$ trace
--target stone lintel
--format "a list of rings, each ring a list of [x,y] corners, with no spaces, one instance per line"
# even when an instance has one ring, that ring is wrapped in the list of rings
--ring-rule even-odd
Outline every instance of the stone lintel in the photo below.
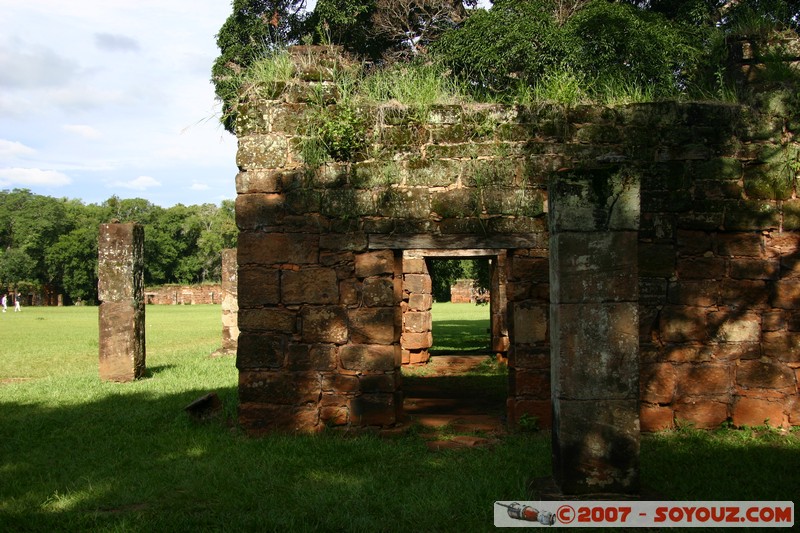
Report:
[[[390,234],[380,235],[370,233],[368,246],[369,250],[390,249],[460,250],[477,249],[499,249],[534,248],[542,249],[547,247],[547,234],[532,233],[523,235],[471,235],[467,234],[451,235],[409,234]],[[456,253],[446,253],[445,256],[454,256]]]

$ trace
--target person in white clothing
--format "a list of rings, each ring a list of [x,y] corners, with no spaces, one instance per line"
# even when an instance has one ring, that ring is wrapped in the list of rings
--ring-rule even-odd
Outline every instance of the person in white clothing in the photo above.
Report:
[[[20,297],[19,293],[16,293],[15,296],[15,312],[19,312],[21,311],[20,302]]]

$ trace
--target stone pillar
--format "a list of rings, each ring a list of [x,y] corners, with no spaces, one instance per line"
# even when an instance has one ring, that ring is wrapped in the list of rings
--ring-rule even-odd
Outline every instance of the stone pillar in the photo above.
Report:
[[[623,171],[603,169],[571,172],[557,175],[550,183],[550,220],[551,361],[553,420],[553,467],[555,482],[564,495],[580,495],[606,493],[629,494],[638,492],[640,434],[638,400],[639,391],[637,246],[640,205],[640,182]]]
[[[506,286],[507,282],[506,261],[506,253],[502,252],[493,258],[490,267],[491,282],[490,293],[491,341],[491,348],[494,353],[506,356],[508,351],[510,342],[509,338],[507,322],[507,305]]]
[[[432,281],[427,266],[423,251],[408,250],[403,253],[403,283],[402,326],[401,344],[403,364],[410,364],[427,363],[430,358],[429,350],[433,345],[432,328]]]
[[[222,351],[225,353],[236,353],[239,333],[238,324],[238,298],[237,291],[238,287],[237,278],[237,249],[226,249],[222,251],[222,280],[221,284],[222,290]]]
[[[99,310],[99,372],[102,380],[125,382],[142,377],[145,372],[145,315],[143,274],[144,270],[144,234],[142,226],[134,224],[101,224],[98,245],[98,295],[101,302]]]

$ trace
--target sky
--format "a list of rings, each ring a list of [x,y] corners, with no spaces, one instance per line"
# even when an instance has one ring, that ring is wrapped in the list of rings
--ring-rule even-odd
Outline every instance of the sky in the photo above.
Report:
[[[231,11],[231,0],[75,0],[69,3],[56,0],[0,0],[0,190],[27,189],[37,194],[81,200],[85,203],[100,203],[114,195],[123,198],[143,198],[163,207],[219,202],[235,198],[236,138],[225,131],[219,123],[219,108],[210,79],[212,63],[218,54],[215,36]]]

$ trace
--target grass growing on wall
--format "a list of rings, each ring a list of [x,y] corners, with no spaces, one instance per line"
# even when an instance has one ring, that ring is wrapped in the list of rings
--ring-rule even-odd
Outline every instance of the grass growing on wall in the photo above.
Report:
[[[345,438],[340,435],[244,437],[235,426],[237,374],[234,357],[208,358],[219,345],[222,331],[219,306],[147,306],[147,378],[128,384],[101,383],[96,376],[97,308],[23,309],[23,313],[0,315],[0,531],[442,531],[492,531],[492,505],[495,500],[529,499],[528,481],[550,474],[550,441],[547,433],[510,434],[491,447],[431,452],[416,432],[390,439],[369,435]],[[645,486],[665,498],[696,500],[789,500],[800,492],[800,477],[796,476],[800,436],[761,428],[740,431],[705,432],[681,430],[642,439],[642,475]],[[225,416],[205,423],[193,423],[182,410],[189,402],[214,390],[225,404]]]

